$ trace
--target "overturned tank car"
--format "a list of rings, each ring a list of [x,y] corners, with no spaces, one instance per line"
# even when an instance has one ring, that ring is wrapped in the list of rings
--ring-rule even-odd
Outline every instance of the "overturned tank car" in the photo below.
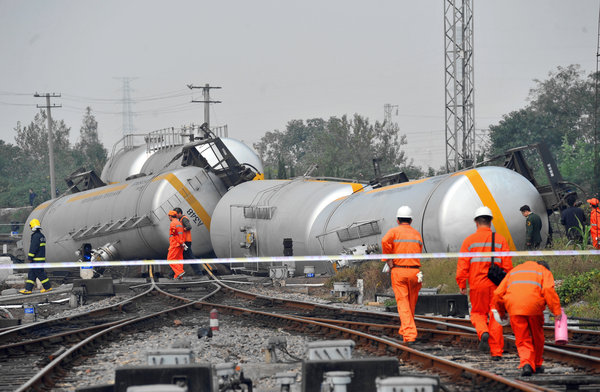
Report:
[[[72,193],[48,201],[38,206],[28,217],[28,221],[35,218],[40,221],[47,240],[46,261],[51,262],[77,261],[81,255],[77,252],[85,246],[94,249],[98,259],[113,260],[144,259],[166,259],[169,240],[167,211],[179,206],[192,222],[192,251],[199,257],[212,256],[212,247],[209,236],[213,211],[220,198],[232,187],[260,176],[262,169],[259,158],[243,143],[230,139],[224,141],[203,128],[200,136],[190,137],[191,141],[185,143],[187,135],[172,134],[171,130],[164,134],[154,133],[147,138],[145,144],[138,146],[126,146],[113,155],[105,167],[100,179],[91,172],[76,173],[67,182]],[[24,238],[24,249],[28,248],[30,239]]]
[[[490,207],[494,214],[493,229],[506,238],[512,250],[525,248],[525,222],[519,210],[520,205],[527,204],[541,216],[543,224],[542,233],[544,244],[547,238],[548,224],[545,205],[538,191],[526,178],[509,169],[491,166],[461,171],[455,173],[379,187],[348,183],[323,182],[308,178],[300,178],[288,181],[268,180],[241,184],[230,190],[217,204],[213,213],[213,222],[210,233],[213,249],[218,257],[272,256],[284,254],[284,249],[296,256],[354,254],[358,252],[380,253],[381,239],[390,228],[396,225],[395,212],[400,205],[409,205],[414,213],[412,226],[421,233],[424,241],[424,252],[458,252],[465,237],[475,231],[473,212],[482,205]],[[314,263],[304,261],[291,266],[301,274],[305,265]],[[317,271],[328,267],[321,263]],[[246,268],[258,268],[250,265]]]

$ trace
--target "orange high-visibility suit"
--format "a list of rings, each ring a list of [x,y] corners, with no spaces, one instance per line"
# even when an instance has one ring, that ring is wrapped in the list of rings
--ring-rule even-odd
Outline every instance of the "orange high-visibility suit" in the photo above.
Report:
[[[170,222],[169,235],[169,247],[168,251],[167,260],[183,260],[183,250],[184,240],[183,227],[181,223],[178,219],[173,217]],[[174,273],[174,277],[178,276],[184,272],[183,264],[169,264],[172,269]]]
[[[465,289],[468,279],[470,288],[469,295],[471,306],[471,322],[475,328],[480,340],[485,332],[489,333],[489,342],[491,356],[502,356],[504,345],[503,328],[494,318],[491,312],[491,304],[493,292],[496,287],[494,283],[488,279],[487,275],[491,262],[491,257],[462,257],[458,259],[456,276],[456,280],[460,289]],[[476,232],[466,238],[462,244],[460,252],[491,252],[491,245],[492,231],[490,227],[480,226]],[[510,250],[504,237],[496,232],[495,237],[495,251],[506,251]],[[494,263],[500,263],[501,268],[508,272],[512,269],[511,257],[494,257]]]
[[[417,276],[420,266],[420,260],[415,258],[394,259],[391,271],[391,281],[397,304],[398,311],[401,324],[399,332],[403,337],[404,342],[414,342],[417,336],[417,331],[414,319],[414,313],[418,297],[419,291],[422,285],[418,280]],[[402,223],[397,226],[390,229],[382,239],[382,246],[383,254],[422,253],[423,243],[420,233],[413,228],[407,223]]]
[[[600,226],[599,228],[600,222],[600,203],[598,199],[594,198],[587,201],[592,207],[590,215],[590,223],[591,227],[590,230],[590,234],[594,248],[600,249]]]
[[[507,311],[510,316],[511,326],[515,335],[517,349],[520,359],[519,369],[529,363],[534,372],[543,364],[544,337],[543,326],[544,321],[543,312],[547,304],[551,312],[558,317],[561,313],[560,300],[554,288],[554,277],[548,269],[534,261],[527,261],[510,271],[494,292],[493,307],[498,310],[501,316]]]

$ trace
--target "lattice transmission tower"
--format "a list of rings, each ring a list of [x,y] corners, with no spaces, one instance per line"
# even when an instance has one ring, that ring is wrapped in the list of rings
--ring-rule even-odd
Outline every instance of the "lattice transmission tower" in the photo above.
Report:
[[[445,58],[445,126],[446,148],[446,168],[448,172],[456,171],[474,164],[475,153],[474,87],[473,30],[473,0],[445,0],[444,6]]]
[[[392,118],[393,114],[393,110],[396,109],[396,117],[398,114],[398,105],[386,104],[384,104],[384,119],[383,126],[387,129],[392,128],[394,124]]]
[[[130,82],[138,78],[130,77],[121,77],[117,78],[114,78],[122,81],[123,98],[122,99],[122,119],[123,123],[122,127],[123,135],[133,134],[135,130],[133,123],[133,116],[135,115],[132,109],[132,104],[136,103],[131,98],[131,90]]]

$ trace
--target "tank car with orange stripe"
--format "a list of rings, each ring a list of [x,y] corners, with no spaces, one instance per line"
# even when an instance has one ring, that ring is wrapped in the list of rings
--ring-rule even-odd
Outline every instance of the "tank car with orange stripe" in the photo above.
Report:
[[[472,215],[476,208],[485,205],[492,209],[494,215],[493,228],[507,239],[512,250],[525,249],[525,222],[519,210],[520,205],[527,204],[542,218],[543,243],[547,240],[548,221],[544,203],[536,188],[524,177],[513,171],[500,167],[484,167],[377,188],[356,188],[356,184],[330,183],[304,179],[288,181],[264,181],[242,184],[230,190],[218,203],[214,211],[210,236],[217,257],[271,256],[283,254],[283,240],[292,238],[294,256],[315,255],[333,255],[347,253],[353,249],[378,249],[382,236],[396,224],[395,214],[400,205],[409,205],[414,213],[413,227],[421,233],[424,241],[424,252],[458,252],[465,237],[475,231]],[[295,271],[302,273],[301,264]]]
[[[167,212],[179,206],[189,218],[192,225],[192,250],[197,257],[212,255],[212,245],[210,240],[211,216],[217,203],[230,187],[254,178],[262,171],[258,157],[245,145],[232,139],[228,143],[230,148],[219,138],[211,137],[187,144],[162,145],[158,150],[148,154],[141,153],[149,148],[145,145],[123,150],[122,154],[112,159],[105,168],[103,178],[109,185],[65,195],[42,203],[31,213],[27,220],[36,219],[40,221],[47,240],[46,262],[60,262],[77,261],[80,257],[75,253],[86,243],[95,249],[105,246],[110,260],[151,259],[165,259],[169,241]],[[139,173],[132,174],[128,164],[136,167]],[[242,164],[234,156],[234,150],[246,164]],[[29,245],[29,238],[25,235],[24,242],[25,250]],[[107,170],[108,165],[119,170]]]

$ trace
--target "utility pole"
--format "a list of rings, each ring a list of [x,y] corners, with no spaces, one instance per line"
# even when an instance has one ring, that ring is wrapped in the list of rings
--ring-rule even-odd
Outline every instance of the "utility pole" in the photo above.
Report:
[[[189,84],[186,86],[190,89],[203,89],[203,100],[192,100],[191,103],[204,103],[204,124],[205,122],[210,130],[210,114],[209,112],[211,103],[221,103],[221,101],[210,101],[210,89],[221,89],[221,87],[211,86],[208,83],[203,86],[196,86]]]
[[[600,67],[600,12],[599,10],[598,29],[598,37],[597,44],[596,63],[595,86],[594,115],[594,119],[593,123],[594,129],[594,174],[593,187],[592,192],[595,193],[595,196],[600,198],[600,159],[598,143],[599,143],[598,136],[598,82]]]
[[[59,108],[63,105],[50,104],[50,98],[56,98],[61,97],[61,94],[50,93],[42,94],[35,93],[34,97],[46,97],[46,105],[37,105],[37,108],[47,108],[48,134],[49,163],[50,177],[50,192],[51,198],[56,198],[56,188],[54,168],[53,136],[52,127],[51,108]]]

